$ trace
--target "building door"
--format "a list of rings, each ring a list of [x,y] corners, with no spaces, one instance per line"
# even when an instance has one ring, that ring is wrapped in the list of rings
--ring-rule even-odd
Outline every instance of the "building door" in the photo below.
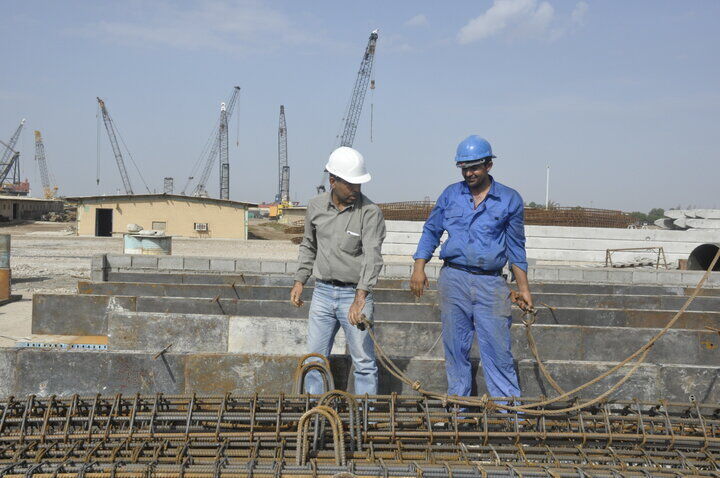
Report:
[[[12,220],[16,220],[20,219],[19,208],[19,204],[17,203],[12,203]]]
[[[99,237],[108,237],[112,236],[112,217],[113,209],[106,209],[98,208],[96,210],[95,231],[95,235]]]

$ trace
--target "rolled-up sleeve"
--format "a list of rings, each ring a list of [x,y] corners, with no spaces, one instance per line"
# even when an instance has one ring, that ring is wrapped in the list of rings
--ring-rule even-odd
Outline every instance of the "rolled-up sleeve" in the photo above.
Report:
[[[510,265],[514,265],[527,272],[528,268],[525,245],[524,218],[524,207],[522,197],[518,194],[514,194],[510,202],[508,211],[509,215],[507,224],[506,235],[506,252]]]
[[[306,213],[304,228],[304,235],[299,247],[298,266],[297,270],[294,276],[294,280],[305,284],[312,273],[317,251],[317,242],[315,228],[312,222],[313,209],[309,204]]]
[[[443,217],[446,201],[446,193],[442,192],[423,227],[423,231],[415,254],[413,255],[413,259],[423,259],[429,262],[439,244],[444,231],[443,226]]]
[[[363,217],[362,228],[362,241],[363,257],[357,289],[370,291],[376,284],[383,265],[383,261],[381,249],[386,235],[386,230],[384,218],[379,207],[372,207],[367,210]]]

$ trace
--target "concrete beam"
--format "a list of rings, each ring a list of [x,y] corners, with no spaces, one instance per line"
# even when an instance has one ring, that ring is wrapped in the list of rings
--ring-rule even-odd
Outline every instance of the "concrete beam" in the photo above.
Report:
[[[209,352],[263,355],[303,354],[307,352],[307,319],[264,318],[260,320],[250,317],[142,313],[113,313],[109,319],[109,349],[156,352],[173,343],[172,352],[205,353]],[[660,329],[637,329],[629,331],[625,328],[564,325],[534,325],[533,332],[541,360],[621,361],[655,335]],[[648,363],[702,365],[720,366],[720,338],[712,331],[678,329],[669,331],[652,349],[647,359]],[[444,358],[444,351],[441,336],[441,324],[428,322],[389,322],[377,323],[375,332],[379,342],[388,354],[398,357]],[[511,328],[513,352],[517,360],[534,359],[528,345],[524,325],[516,324]],[[341,332],[333,350],[336,355],[346,353],[344,336]],[[472,343],[471,358],[479,358],[477,343]]]
[[[256,317],[307,318],[309,301],[301,308],[292,307],[288,301],[191,298],[153,297],[126,297],[87,295],[36,294],[34,298],[33,321],[33,333],[40,334],[73,335],[105,335],[107,331],[107,311],[116,309],[143,312],[148,312]],[[621,327],[663,327],[676,312],[673,310],[559,307],[551,310],[541,307],[536,319],[539,324],[583,325],[592,326],[597,325]],[[430,304],[392,303],[377,303],[375,307],[375,321],[439,322],[438,308]],[[676,328],[701,329],[707,326],[715,326],[720,320],[720,311],[687,311],[676,324]],[[521,314],[515,308],[513,314],[517,323]]]
[[[2,384],[2,393],[18,397],[34,394],[39,396],[80,394],[85,395],[121,393],[125,394],[184,393],[210,394],[237,393],[288,393],[292,387],[292,373],[298,360],[297,356],[264,356],[229,354],[163,354],[157,360],[152,353],[0,349],[0,374],[10,379]],[[665,366],[644,365],[612,398],[623,399],[686,401],[691,394],[701,401],[720,402],[720,385],[714,380],[720,372],[720,367],[694,366]],[[613,366],[611,362],[547,361],[547,367],[563,388],[571,389]],[[434,358],[396,359],[398,366],[414,379],[421,379],[422,387],[442,393],[446,386],[443,360]],[[518,367],[523,396],[553,395],[532,361],[519,361]],[[352,372],[348,356],[332,356],[331,361],[337,388],[352,388]],[[384,394],[392,392],[413,393],[412,389],[381,371],[379,393]],[[581,393],[582,397],[595,396],[617,380],[619,376],[606,380]],[[480,364],[473,359],[475,391],[479,395],[485,392]]]

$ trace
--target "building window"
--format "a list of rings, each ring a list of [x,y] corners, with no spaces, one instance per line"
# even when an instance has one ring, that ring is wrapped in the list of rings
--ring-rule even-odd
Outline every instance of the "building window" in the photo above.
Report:
[[[165,231],[166,229],[166,222],[164,221],[152,221],[152,229],[154,230],[158,230]]]
[[[194,223],[194,230],[200,232],[208,232],[208,223]]]

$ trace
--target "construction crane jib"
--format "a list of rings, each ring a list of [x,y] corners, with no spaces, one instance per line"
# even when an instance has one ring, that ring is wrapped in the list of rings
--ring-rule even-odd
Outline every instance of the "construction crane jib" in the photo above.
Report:
[[[289,169],[287,143],[287,130],[286,125],[284,105],[280,105],[280,114],[278,134],[278,158],[279,168],[278,172],[279,176],[277,201],[281,207],[285,207],[290,204],[289,181]]]
[[[42,186],[45,199],[51,199],[55,198],[57,191],[57,186],[52,186],[51,183],[49,170],[47,164],[44,145],[40,131],[34,131],[35,141],[35,157],[40,173]]]
[[[370,35],[369,39],[358,73],[352,94],[351,100],[345,116],[345,125],[340,140],[340,146],[346,146],[351,147],[353,143],[368,86],[370,81],[373,65],[375,52],[378,36],[378,30],[373,30]]]
[[[228,120],[226,107],[225,103],[221,103],[221,109],[219,131],[218,135],[219,149],[220,177],[220,185],[219,189],[220,193],[220,199],[229,199],[229,157],[228,140]]]
[[[352,147],[362,110],[365,97],[372,74],[373,65],[378,37],[378,29],[371,32],[359,69],[348,108],[343,119],[343,128],[340,137],[340,146]],[[324,192],[327,173],[323,173],[323,178],[320,185],[316,188],[318,193]]]
[[[6,149],[5,149],[0,160],[0,186],[6,182],[11,171],[13,171],[13,183],[19,182],[19,153],[14,149],[17,143],[23,128],[26,120],[22,119],[19,125],[7,143],[2,142]]]
[[[108,112],[103,100],[97,97],[98,102],[111,145],[116,161],[122,180],[126,194],[130,195],[134,194],[123,158],[118,142],[114,124]]]
[[[192,192],[192,196],[207,196],[206,186],[216,158],[219,156],[221,147],[220,142],[220,127],[218,127],[218,132],[214,135],[214,139],[198,182]],[[225,113],[226,137],[227,135],[227,123],[231,118],[240,93],[240,86],[235,86],[229,100],[225,104]],[[222,173],[223,167],[221,162],[221,198],[222,196]],[[228,166],[228,176],[229,174],[229,164]],[[223,116],[221,111],[221,117]],[[229,187],[228,194],[229,196]]]

